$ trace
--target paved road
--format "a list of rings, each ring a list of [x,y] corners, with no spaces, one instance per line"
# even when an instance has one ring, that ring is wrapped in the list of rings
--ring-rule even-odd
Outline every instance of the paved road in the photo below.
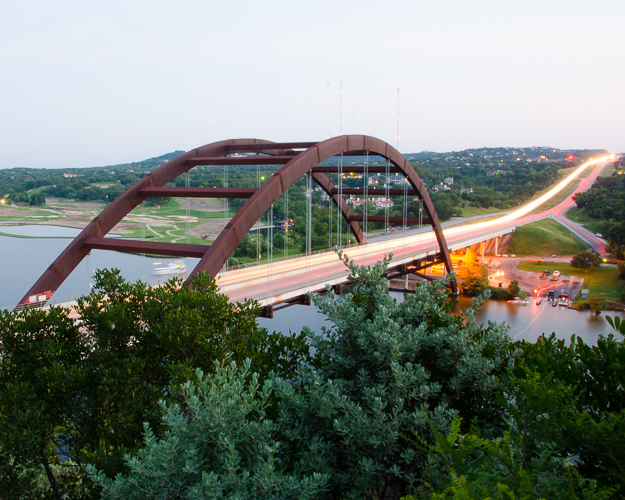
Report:
[[[543,292],[543,297],[547,290],[553,288],[557,290],[561,293],[568,293],[572,298],[577,294],[583,283],[583,278],[571,276],[563,276],[557,281],[551,281],[549,278],[543,279],[538,278],[538,273],[519,270],[517,267],[519,263],[531,259],[523,258],[515,258],[493,257],[489,263],[489,277],[494,275],[495,271],[504,271],[503,276],[497,276],[490,282],[491,286],[497,286],[498,280],[503,283],[502,287],[507,287],[511,281],[516,279],[519,283],[521,289],[528,292],[536,290]],[[560,259],[541,259],[545,262],[569,262],[570,258],[562,258]]]
[[[333,253],[326,253],[305,258],[231,272],[221,278],[220,285],[223,291],[234,300],[241,300],[248,297],[259,300],[269,297],[284,297],[288,292],[320,289],[326,283],[335,283],[339,280],[343,280],[347,274],[344,268]],[[543,195],[522,207],[496,219],[444,228],[445,237],[450,248],[460,248],[473,238],[479,240],[489,237],[488,234],[504,234],[511,231],[516,226],[536,221],[556,214],[573,203],[570,198],[555,207],[537,214],[530,213],[559,192],[574,179],[575,175],[569,175],[566,179]],[[359,264],[374,264],[390,253],[394,253],[394,260],[407,259],[438,249],[435,237],[429,228],[422,228],[418,230],[399,231],[383,241],[371,241],[366,245],[345,250],[347,254]],[[598,162],[592,173],[580,183],[579,189],[587,189],[603,167],[615,159],[606,160]],[[521,278],[531,291],[534,285],[526,278]],[[577,171],[582,172],[581,166]]]
[[[595,168],[588,177],[581,180],[580,185],[569,199],[558,205],[557,210],[549,215],[552,218],[569,229],[583,240],[588,243],[590,248],[602,255],[606,255],[606,242],[579,224],[572,221],[565,216],[567,211],[576,206],[576,204],[572,198],[576,194],[587,190],[591,187],[602,168]]]

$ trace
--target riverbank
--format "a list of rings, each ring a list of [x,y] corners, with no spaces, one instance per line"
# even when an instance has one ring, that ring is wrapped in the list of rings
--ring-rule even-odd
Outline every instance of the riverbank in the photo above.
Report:
[[[508,249],[508,253],[526,257],[527,256],[549,256],[553,254],[560,256],[566,255],[571,256],[588,248],[588,244],[568,229],[552,219],[544,219],[523,226],[517,227]]]
[[[611,310],[623,310],[623,305],[620,300],[621,291],[625,285],[618,277],[619,273],[616,267],[603,266],[586,272],[583,270],[572,268],[568,262],[557,262],[542,260],[527,260],[519,263],[518,268],[521,270],[533,273],[539,273],[547,269],[552,275],[554,271],[560,271],[561,274],[578,278],[583,280],[583,288],[589,290],[589,297],[594,298],[604,299],[608,302]],[[586,301],[581,301],[581,293],[577,293],[574,298],[578,299],[574,306],[578,307],[582,306]]]

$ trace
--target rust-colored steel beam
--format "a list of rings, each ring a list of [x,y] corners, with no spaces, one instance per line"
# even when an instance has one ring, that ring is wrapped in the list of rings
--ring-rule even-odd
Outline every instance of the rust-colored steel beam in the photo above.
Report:
[[[318,142],[292,142],[288,143],[271,143],[267,144],[265,143],[261,144],[255,143],[242,143],[229,146],[231,151],[239,151],[250,152],[268,150],[278,150],[301,149],[307,149],[316,145]]]
[[[133,251],[141,253],[156,253],[185,256],[198,256],[203,251],[200,261],[192,272],[191,277],[204,270],[215,277],[225,262],[257,221],[285,191],[305,174],[310,173],[317,182],[325,185],[326,192],[336,187],[319,175],[328,172],[337,172],[338,167],[318,167],[319,164],[337,155],[368,152],[370,156],[380,156],[389,161],[389,169],[406,177],[411,187],[423,201],[426,218],[421,219],[430,222],[434,230],[447,270],[452,271],[451,259],[440,224],[431,200],[415,170],[405,157],[390,145],[376,138],[365,136],[340,136],[318,143],[275,143],[254,139],[239,139],[223,141],[203,146],[183,154],[160,167],[144,177],[104,209],[68,246],[24,296],[20,303],[26,303],[30,295],[39,294],[46,290],[56,290],[95,245],[119,250],[138,243],[123,243],[119,240],[103,240],[104,236],[131,211],[146,199],[144,188],[161,188],[200,163],[200,159],[226,157],[235,151],[264,152],[284,157],[283,159],[267,158],[266,162],[288,161],[257,190],[251,196],[218,236],[210,247],[194,245],[184,250],[185,245],[171,244],[143,243]],[[360,228],[344,199],[335,194],[328,193],[341,210],[357,240],[362,243],[363,236]],[[344,167],[343,172],[375,172],[386,173],[386,166],[369,167]],[[292,148],[309,148],[296,155]],[[259,157],[253,157],[250,164],[258,164]],[[452,290],[456,292],[455,280],[452,284]]]
[[[90,249],[95,249],[116,251],[125,253],[148,254],[167,256],[201,258],[210,246],[199,245],[151,242],[92,237],[85,240],[85,245]]]
[[[418,196],[418,192],[410,188],[405,191],[402,189],[396,189],[370,188],[366,189],[356,188],[344,188],[340,190],[343,195],[375,195],[379,196],[396,195]],[[333,190],[332,194],[339,194],[339,189],[335,187]]]
[[[353,218],[355,216],[343,197],[338,195],[338,191],[329,178],[324,173],[316,173],[311,175],[315,181],[330,197],[335,206],[337,206],[341,211],[343,217],[345,218],[349,225],[350,230],[355,237],[358,244],[362,244],[366,243],[364,234],[361,228]]]
[[[225,157],[198,157],[189,159],[188,163],[193,166],[208,165],[282,165],[288,163],[295,156],[289,155],[287,156],[247,156]]]
[[[365,151],[384,157],[400,174],[405,176],[412,188],[419,193],[419,197],[423,200],[425,215],[431,222],[440,248],[444,255],[445,265],[450,273],[452,269],[451,259],[441,227],[432,202],[415,170],[405,157],[390,145],[376,138],[365,136],[339,136],[317,144],[296,156],[292,160],[271,176],[234,216],[214,242],[193,272],[190,277],[203,270],[215,276],[243,238],[265,211],[283,194],[286,189],[307,173],[312,172],[313,176],[323,171],[314,171],[315,167],[326,160],[349,151]],[[456,281],[452,285],[452,291],[456,293]],[[350,225],[356,222],[347,220]]]
[[[366,218],[368,222],[382,223],[386,222],[396,224],[403,224],[405,220],[407,225],[418,225],[420,221],[423,225],[431,225],[431,220],[427,218],[423,218],[421,219],[413,217],[409,217],[406,219],[396,216],[392,217],[392,216],[387,217],[381,216],[367,216]],[[363,222],[365,219],[365,217],[361,215],[352,215],[350,218],[351,221],[359,222]]]
[[[346,166],[344,164],[341,170],[343,174],[356,173],[379,174],[386,174],[387,170],[386,166],[369,166],[365,167],[361,166]],[[313,168],[313,173],[332,173],[336,174],[340,171],[338,166],[325,166],[317,166]],[[391,165],[388,171],[390,175],[395,175],[399,172],[396,167]]]
[[[214,198],[243,199],[250,198],[257,190],[257,188],[214,188],[170,187],[148,187],[140,189],[140,195],[144,197],[164,197],[195,198]]]
[[[226,156],[231,153],[230,147],[239,144],[272,144],[271,142],[255,139],[236,139],[217,142],[194,149],[177,157],[148,174],[118,197],[97,216],[91,222],[66,248],[47,269],[19,302],[26,303],[31,295],[47,290],[55,291],[88,254],[90,250],[84,243],[89,237],[103,237],[133,209],[144,201],[145,197],[140,194],[141,189],[145,187],[161,187],[188,171],[191,167],[187,160],[197,157],[207,157]]]

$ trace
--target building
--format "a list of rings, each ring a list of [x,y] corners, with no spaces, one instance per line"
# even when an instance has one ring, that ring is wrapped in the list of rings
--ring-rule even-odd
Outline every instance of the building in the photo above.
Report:
[[[294,224],[294,220],[292,219],[286,219],[274,223],[277,229],[281,229],[285,231],[289,231],[288,230],[293,228]]]
[[[390,208],[394,206],[394,203],[391,199],[383,197],[376,197],[367,199],[351,196],[346,200],[346,203],[352,205],[356,208],[361,206],[367,201],[368,201],[376,206],[376,208]]]
[[[376,175],[370,176],[368,179],[368,184],[371,185],[377,185],[381,183],[381,175],[377,174]]]
[[[392,185],[400,185],[405,184],[407,183],[407,179],[402,175],[398,174],[393,174],[395,175],[390,175],[386,177],[387,181],[387,184]]]
[[[452,177],[448,177],[443,180],[443,182],[444,184],[451,185],[454,183],[454,178]],[[469,165],[468,162],[467,165]]]
[[[77,177],[77,174],[64,173],[64,175],[63,173],[64,178],[73,178]]]
[[[378,208],[391,208],[394,206],[394,202],[391,200],[387,198],[383,197],[378,197],[380,198],[372,198],[368,201],[370,201]]]

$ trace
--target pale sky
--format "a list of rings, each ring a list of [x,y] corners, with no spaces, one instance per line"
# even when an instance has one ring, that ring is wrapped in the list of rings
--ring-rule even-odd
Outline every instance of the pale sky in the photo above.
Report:
[[[625,3],[621,0],[509,0],[301,1],[293,0],[241,1],[193,1],[123,0],[57,1],[0,0],[0,168],[23,167],[71,168],[138,161],[176,150],[187,150],[221,139],[250,137],[278,141],[310,141],[328,138],[327,79],[330,83],[331,135],[340,134],[339,85],[343,81],[343,134],[371,134],[396,145],[397,88],[400,88],[400,152],[457,150],[488,146],[550,146],[560,148],[603,148],[613,152],[625,152]]]

